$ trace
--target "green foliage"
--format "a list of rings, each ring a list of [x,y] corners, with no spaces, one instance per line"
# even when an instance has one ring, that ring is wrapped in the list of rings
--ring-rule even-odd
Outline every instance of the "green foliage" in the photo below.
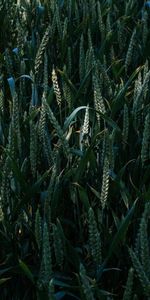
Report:
[[[150,62],[149,49],[150,44],[149,21],[150,12],[149,1],[85,0],[30,1],[24,0],[0,0],[0,188],[0,294],[2,300],[63,299],[124,299],[150,299],[149,203],[150,199],[150,105],[149,101],[150,73],[149,66]]]

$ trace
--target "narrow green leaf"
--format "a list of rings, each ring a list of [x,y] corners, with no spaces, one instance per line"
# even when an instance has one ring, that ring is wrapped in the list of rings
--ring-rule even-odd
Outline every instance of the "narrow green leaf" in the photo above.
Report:
[[[34,284],[35,282],[34,277],[31,271],[27,265],[21,260],[19,260],[19,266],[23,274]]]
[[[133,215],[137,201],[137,199],[133,204],[131,208],[128,212],[126,216],[121,223],[120,227],[119,227],[118,231],[114,237],[113,241],[112,242],[108,251],[108,253],[105,261],[107,261],[112,255],[116,250],[117,247],[120,242],[122,242],[126,233],[128,228]]]
[[[67,117],[64,123],[64,127],[63,128],[64,132],[67,130],[71,123],[74,119],[76,116],[76,115],[80,110],[85,109],[86,109],[86,106],[81,106],[77,108],[69,115],[71,116]]]
[[[11,279],[11,277],[7,277],[9,278],[4,278],[0,279],[0,285],[4,284],[5,282]]]

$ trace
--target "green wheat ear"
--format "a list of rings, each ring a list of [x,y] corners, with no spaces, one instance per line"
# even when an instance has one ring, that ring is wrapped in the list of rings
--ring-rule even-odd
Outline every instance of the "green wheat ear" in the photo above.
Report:
[[[144,81],[146,77],[149,70],[149,64],[147,59],[144,65],[143,74],[143,81]],[[143,94],[145,100],[146,98],[149,86],[149,82],[148,81],[145,87],[144,92]]]
[[[110,12],[108,12],[106,22],[106,35],[110,35],[112,32],[112,28],[111,19]],[[112,44],[111,43],[110,50],[110,55],[109,53],[110,58],[110,62],[113,63],[114,59],[115,59],[114,48]]]
[[[9,129],[8,141],[8,145],[7,147],[11,157],[14,159],[16,158],[16,149],[15,145],[16,147],[15,140],[15,136],[14,127],[12,126],[12,122],[10,122]]]
[[[102,16],[101,7],[100,1],[97,1],[97,14],[99,26],[99,28],[101,36],[101,40],[103,43],[105,36],[105,26],[103,22]]]
[[[88,300],[93,300],[95,299],[93,294],[89,280],[86,274],[86,271],[83,265],[81,263],[80,265],[80,276],[82,287],[85,298],[83,299]]]
[[[132,300],[132,295],[133,283],[134,273],[134,269],[132,268],[130,268],[128,274],[128,276],[125,289],[123,296],[123,299],[121,300]]]
[[[12,76],[14,73],[13,64],[11,56],[10,51],[11,50],[7,49],[6,48],[4,58],[5,60],[7,72],[9,75],[10,76]]]
[[[141,157],[142,164],[144,167],[145,161],[149,159],[149,155],[150,141],[150,113],[149,111],[145,119],[144,125],[143,136],[142,140]]]
[[[64,41],[67,35],[68,25],[68,18],[66,17],[64,21],[63,28],[63,38],[62,38]]]
[[[56,100],[59,107],[61,107],[62,100],[61,95],[60,89],[59,87],[57,75],[55,70],[53,67],[52,74],[52,80],[55,96],[56,94]]]
[[[35,236],[36,240],[39,250],[41,249],[42,235],[42,219],[40,214],[39,209],[37,209],[35,219]]]
[[[80,41],[80,49],[79,64],[79,69],[80,81],[82,81],[85,75],[85,59],[84,44],[84,37],[82,33]]]
[[[40,271],[39,275],[38,284],[39,288],[48,287],[49,281],[51,280],[52,274],[52,265],[51,248],[49,238],[49,232],[48,227],[46,223],[47,222],[44,222],[43,229],[42,247],[42,258]]]
[[[46,112],[44,103],[46,100],[46,94],[44,91],[42,97],[42,102],[41,107],[40,116],[38,124],[38,131],[39,139],[42,143],[44,136],[46,124]]]
[[[123,117],[123,128],[122,132],[123,140],[125,144],[124,143],[124,148],[126,145],[128,140],[129,126],[129,115],[128,108],[126,104],[124,104]]]
[[[106,58],[104,55],[104,62],[103,64],[99,63],[98,66],[100,70],[103,81],[104,88],[106,96],[107,94],[109,98],[110,97],[112,96],[112,91],[111,82],[107,72]]]
[[[48,57],[45,51],[44,58],[44,83],[43,81],[44,90],[45,94],[47,94],[48,88]]]
[[[89,125],[89,104],[86,108],[84,119],[83,128],[82,126],[81,135],[81,144],[82,142],[85,147],[88,145],[88,141]]]
[[[150,207],[149,203],[146,203],[144,211],[141,220],[136,242],[136,248],[134,252],[131,248],[129,251],[133,266],[135,270],[143,288],[145,296],[150,296],[150,263],[149,261],[150,257],[150,253],[148,237],[148,221],[149,217]]]
[[[134,29],[131,37],[129,45],[126,56],[125,61],[125,70],[127,73],[128,69],[128,68],[131,62],[132,58],[135,45],[136,37],[136,29]]]
[[[53,225],[53,233],[54,249],[55,254],[56,262],[62,269],[64,257],[63,249],[63,245],[62,241],[58,227],[54,224]]]
[[[94,212],[92,208],[90,208],[88,214],[88,223],[89,241],[90,251],[93,261],[98,265],[100,265],[102,261],[101,250],[101,240],[99,231],[97,227],[97,223],[95,217]]]
[[[144,78],[144,80],[142,86],[136,91],[138,91],[135,99],[134,100],[133,107],[133,111],[134,123],[135,123],[134,125],[137,130],[138,128],[139,127],[142,116],[143,99],[144,95],[147,90],[148,85],[150,80],[150,71],[147,72]]]
[[[34,124],[34,122],[31,122],[30,125],[30,159],[31,169],[33,177],[37,176],[36,175],[37,167],[37,155],[38,147],[37,145],[38,141],[37,124]]]
[[[100,84],[98,78],[95,73],[94,75],[93,73],[93,80],[94,96],[94,104],[96,112],[96,115],[99,128],[100,126],[100,115],[99,113],[105,114],[106,110],[105,111],[105,106],[103,98],[101,92],[100,88]]]
[[[77,24],[78,26],[80,22],[79,8],[77,1],[76,3],[75,1],[75,17]]]
[[[46,47],[48,43],[50,37],[51,31],[51,26],[50,24],[47,28],[43,37],[40,45],[37,52],[35,60],[35,75],[37,75],[39,71],[41,65],[43,61],[43,56],[46,49]]]
[[[118,36],[118,44],[121,51],[122,52],[124,48],[126,43],[127,37],[123,22],[122,23],[120,19],[119,18],[117,22]]]
[[[141,260],[143,267],[143,268],[145,272],[148,276],[149,278],[150,274],[150,253],[149,246],[147,228],[148,230],[147,220],[145,220],[149,217],[144,214],[141,220],[140,227],[140,252]]]
[[[65,80],[62,80],[62,84],[63,94],[65,100],[68,104],[69,110],[70,111],[72,107],[72,92],[69,85],[67,84]]]
[[[143,44],[145,47],[147,40],[149,31],[148,24],[148,15],[147,11],[144,11],[143,14],[142,24],[142,28],[143,32],[142,33],[143,40]]]
[[[60,126],[53,113],[50,107],[45,100],[44,102],[46,113],[51,123],[54,127],[59,138],[62,144],[64,151],[67,157],[68,155],[69,153],[70,155],[70,150],[68,142],[65,137],[63,131]]]
[[[91,8],[91,23],[94,24],[97,22],[96,9],[96,2],[95,1],[97,0],[91,0],[89,1],[89,5]]]
[[[3,222],[4,220],[4,214],[1,202],[1,199],[0,202],[0,222]]]
[[[0,90],[0,112],[3,116],[4,112],[4,94],[2,90]]]
[[[103,173],[102,180],[101,194],[100,198],[101,196],[101,201],[102,209],[104,209],[106,205],[108,196],[109,186],[109,161],[106,155],[104,159]]]
[[[56,22],[58,33],[60,38],[62,38],[62,26],[60,18],[60,12],[59,7],[57,3],[57,1],[55,5],[55,10]]]
[[[136,272],[142,286],[144,291],[144,294],[149,297],[150,295],[150,282],[145,272],[144,271],[143,267],[136,254],[132,249],[129,249],[129,253],[132,261],[133,266]]]
[[[15,92],[13,96],[13,103],[12,120],[12,127],[15,134],[17,140],[17,144],[20,156],[21,156],[22,149],[21,146],[22,141],[21,140],[20,124],[19,107],[19,101],[17,93]]]
[[[87,105],[85,113],[84,121],[82,130],[83,134],[83,135],[87,135],[89,131],[89,105]]]
[[[2,178],[0,189],[0,201],[4,214],[5,212],[5,210],[9,202],[10,198],[10,192],[9,194],[10,190],[10,165],[9,158],[7,157],[3,167]]]
[[[68,66],[67,70],[68,76],[71,76],[72,66],[73,68],[72,63],[72,56],[71,47],[68,47],[67,56],[67,66]]]

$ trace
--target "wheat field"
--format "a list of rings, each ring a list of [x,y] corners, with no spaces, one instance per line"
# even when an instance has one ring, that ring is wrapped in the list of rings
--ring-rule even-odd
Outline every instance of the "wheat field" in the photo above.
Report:
[[[0,300],[6,300],[98,300],[143,300],[150,299],[150,178],[150,29],[150,1],[119,0],[0,0]]]

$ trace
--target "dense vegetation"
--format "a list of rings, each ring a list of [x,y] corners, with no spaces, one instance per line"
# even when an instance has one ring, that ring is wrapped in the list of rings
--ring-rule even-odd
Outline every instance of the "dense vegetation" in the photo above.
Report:
[[[74,299],[89,300],[98,299],[115,300],[150,299],[150,246],[149,234],[150,196],[150,72],[149,67],[150,51],[150,2],[131,0],[126,1],[116,0],[7,0],[0,0],[0,184],[0,299],[5,300],[27,300],[34,299],[49,300]]]

